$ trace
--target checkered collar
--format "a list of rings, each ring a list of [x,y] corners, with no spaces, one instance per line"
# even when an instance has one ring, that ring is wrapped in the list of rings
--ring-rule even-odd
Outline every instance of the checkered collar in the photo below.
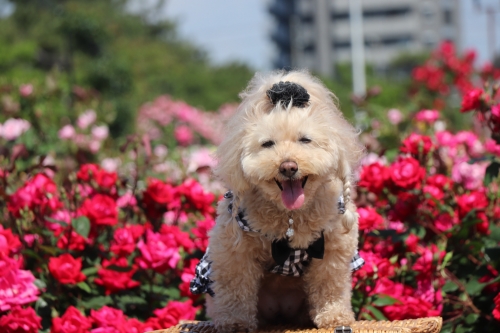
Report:
[[[322,259],[324,254],[324,236],[322,232],[320,237],[316,240],[306,249],[293,249],[289,247],[288,238],[276,239],[272,241],[272,256],[277,265],[272,268],[271,272],[286,276],[301,276],[312,258]],[[239,210],[235,218],[239,226],[243,231],[250,232],[260,232],[251,227],[248,221],[245,217],[244,210]],[[350,263],[351,271],[359,270],[365,263],[363,259],[359,255],[357,250]],[[233,203],[232,205],[233,193],[229,191],[225,193],[224,198],[232,201],[228,206],[228,212],[232,214]],[[338,200],[338,206],[339,214],[345,214],[345,204],[342,195]]]

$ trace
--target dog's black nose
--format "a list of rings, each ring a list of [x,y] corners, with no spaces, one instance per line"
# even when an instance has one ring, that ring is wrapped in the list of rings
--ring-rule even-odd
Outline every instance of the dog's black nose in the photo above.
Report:
[[[298,166],[296,162],[290,161],[286,161],[281,164],[279,169],[281,174],[287,177],[291,177],[297,172],[298,168]]]

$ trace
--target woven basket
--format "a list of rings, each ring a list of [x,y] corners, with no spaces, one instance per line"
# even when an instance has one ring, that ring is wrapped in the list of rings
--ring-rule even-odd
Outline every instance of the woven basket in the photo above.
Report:
[[[357,321],[350,326],[354,333],[439,333],[442,326],[442,317],[429,317],[411,320],[381,321]],[[217,333],[214,326],[211,322],[200,322],[192,321],[182,323],[178,325],[167,329],[154,331],[149,333]],[[260,329],[255,333],[334,333],[335,329],[295,329],[287,327],[271,327]]]

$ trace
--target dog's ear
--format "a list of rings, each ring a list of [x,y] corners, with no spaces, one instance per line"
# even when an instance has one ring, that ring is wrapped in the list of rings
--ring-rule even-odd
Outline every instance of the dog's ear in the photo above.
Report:
[[[214,169],[214,175],[224,183],[233,193],[237,197],[247,190],[250,186],[243,173],[241,159],[242,161],[243,139],[245,132],[243,126],[244,121],[241,110],[237,110],[236,113],[228,123],[226,127],[226,134],[224,139],[219,146],[216,152],[217,165]]]
[[[342,186],[342,193],[344,200],[345,208],[346,206],[345,212],[342,216],[342,224],[346,230],[344,231],[347,233],[349,232],[358,220],[359,215],[356,211],[356,207],[351,201],[352,176],[352,169],[350,164],[347,158],[341,156],[341,157],[336,177],[341,180]]]

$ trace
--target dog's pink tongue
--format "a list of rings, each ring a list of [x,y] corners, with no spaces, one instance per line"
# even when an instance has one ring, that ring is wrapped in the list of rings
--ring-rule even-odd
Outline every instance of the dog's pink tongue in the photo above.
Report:
[[[288,180],[282,183],[283,190],[281,194],[283,203],[288,209],[292,210],[300,208],[304,202],[305,198],[303,189],[301,185],[301,180],[294,181]]]

